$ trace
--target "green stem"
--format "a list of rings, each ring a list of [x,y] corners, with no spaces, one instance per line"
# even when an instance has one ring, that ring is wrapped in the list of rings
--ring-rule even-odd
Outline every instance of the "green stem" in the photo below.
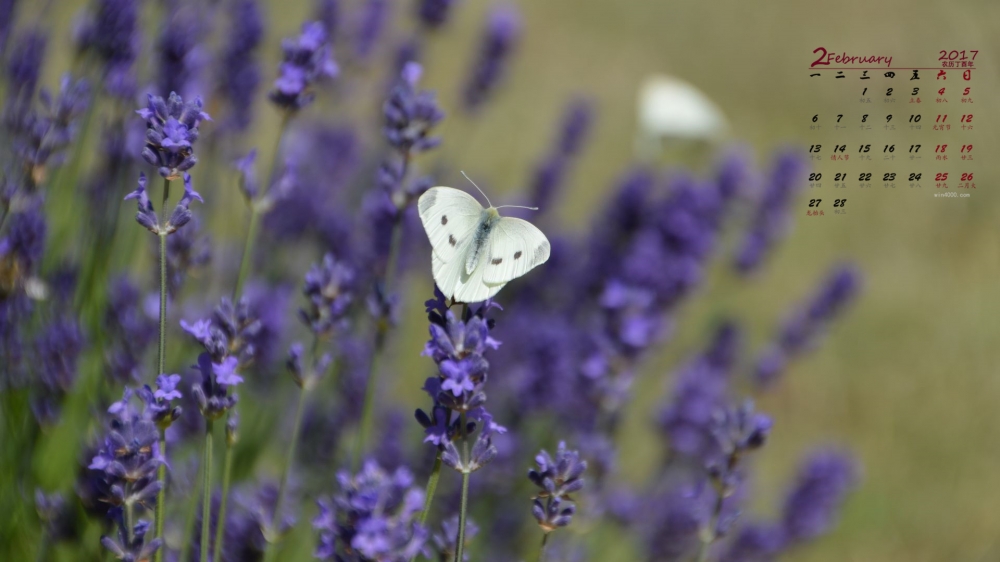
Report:
[[[724,500],[724,494],[718,493],[712,514],[711,515],[708,528],[702,535],[697,558],[697,562],[706,562],[708,558],[708,552],[710,547],[717,538],[717,534],[716,529],[722,509]]]
[[[41,541],[38,548],[36,555],[36,562],[44,562],[48,557],[50,539],[48,531],[43,531],[41,535]]]
[[[166,465],[164,461],[158,466],[157,478],[160,483],[160,488],[157,495],[155,514],[156,522],[155,537],[162,537],[163,533],[164,523],[166,476]],[[161,459],[166,459],[166,445],[165,430],[161,428],[159,438],[159,455]],[[155,553],[155,562],[162,562],[163,556],[162,551],[166,550],[165,544]]]
[[[257,233],[259,218],[256,206],[252,206],[244,247],[241,259],[239,273],[234,287],[233,298],[234,303],[239,297],[241,293],[246,279],[249,274],[250,266],[252,259],[252,252]]]
[[[199,560],[202,562],[208,562],[209,541],[209,534],[211,510],[211,495],[212,491],[211,487],[213,434],[213,421],[206,419],[206,430],[203,461],[204,465],[203,484],[202,525],[200,540],[201,547]]]
[[[220,505],[217,518],[217,522],[212,562],[220,562],[224,541],[224,531],[226,519],[226,513],[228,494],[230,483],[231,470],[234,446],[230,444],[227,438],[227,443],[223,471],[222,495],[220,501]]]
[[[370,357],[362,414],[362,419],[356,440],[352,457],[352,472],[357,472],[373,425],[375,395],[377,386],[378,362],[384,344],[385,330],[381,325],[376,327],[377,333],[373,351]]]
[[[455,562],[463,562],[465,537],[468,495],[469,478],[471,473],[467,471],[463,471],[462,476],[462,482],[461,503],[459,525],[459,530],[456,547],[456,553]]]
[[[431,474],[430,474],[426,488],[424,507],[419,520],[422,526],[425,524],[428,518],[435,493],[440,476],[442,465],[442,455],[440,451],[436,457]]]
[[[273,528],[276,522],[279,518],[284,505],[284,501],[287,490],[288,482],[295,455],[296,447],[299,436],[304,415],[306,401],[308,394],[305,383],[300,391],[300,393],[294,420],[293,433],[289,444],[286,458],[282,473],[275,509],[271,524]]]
[[[549,533],[547,532],[543,534],[543,539],[542,539],[539,553],[538,562],[544,562],[546,555],[547,539],[548,541]]]
[[[125,519],[126,535],[130,542],[133,538],[133,530],[134,506],[131,500],[126,499],[125,504]]]
[[[185,523],[183,530],[181,549],[181,562],[188,562],[191,558],[191,547],[195,526],[195,522],[198,509],[198,500],[197,487],[195,486],[190,495],[187,505]]]

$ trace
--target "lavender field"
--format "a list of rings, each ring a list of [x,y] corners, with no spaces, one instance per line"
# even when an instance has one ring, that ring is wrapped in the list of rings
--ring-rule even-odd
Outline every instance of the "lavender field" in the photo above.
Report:
[[[807,219],[807,116],[837,106],[836,95],[804,95],[799,76],[817,42],[921,55],[935,46],[967,41],[989,54],[998,8],[973,2],[848,2],[818,18],[820,3],[668,2],[403,0],[0,0],[0,560],[79,561],[664,561],[693,562],[998,560],[999,422],[991,415],[997,394],[998,207],[990,189],[998,167],[986,158],[977,170],[981,187],[970,200],[948,205],[904,193],[853,195],[848,216]],[[537,226],[547,239],[536,267],[506,278],[485,302],[463,302],[433,280],[467,247],[444,235],[436,244],[425,216],[436,185],[457,188],[490,206],[464,173],[497,205],[538,207],[499,211]],[[648,93],[653,75],[691,83],[699,93],[657,102]],[[1000,85],[988,57],[981,65],[983,91]],[[975,110],[987,124],[996,101],[983,93]]]

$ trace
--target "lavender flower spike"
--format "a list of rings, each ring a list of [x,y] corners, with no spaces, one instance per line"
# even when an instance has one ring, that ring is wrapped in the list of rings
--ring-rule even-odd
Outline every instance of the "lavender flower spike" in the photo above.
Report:
[[[124,200],[136,199],[138,210],[136,216],[136,221],[142,226],[154,233],[158,234],[159,230],[158,217],[153,207],[149,197],[146,191],[147,179],[144,173],[140,173],[137,189],[125,196]]]
[[[203,111],[201,98],[185,103],[181,97],[175,93],[171,93],[168,100],[148,94],[148,106],[135,112],[147,122],[146,145],[142,152],[143,159],[149,164],[157,167],[160,175],[169,180],[179,179],[183,172],[193,167],[198,162],[192,146],[199,136],[198,126],[202,120],[210,120],[209,115]]]
[[[585,483],[581,477],[587,466],[586,461],[580,460],[579,452],[566,449],[565,442],[560,442],[554,459],[548,452],[543,450],[536,457],[537,469],[529,470],[528,477],[541,490],[533,499],[532,512],[542,530],[547,533],[570,524],[576,509],[570,494],[583,489]]]
[[[384,123],[383,132],[390,145],[401,153],[422,152],[440,145],[440,138],[430,136],[430,130],[444,118],[444,113],[439,107],[433,92],[417,90],[417,85],[422,74],[422,68],[418,63],[410,62],[403,67],[401,78],[383,107]]]
[[[796,193],[804,186],[805,164],[802,156],[796,152],[789,151],[778,155],[775,161],[770,183],[763,192],[750,227],[738,251],[735,261],[735,268],[742,274],[748,274],[757,270],[770,250],[785,233],[791,219],[789,211]]]
[[[798,480],[787,498],[783,513],[783,524],[786,536],[791,542],[799,542],[813,539],[825,533],[833,525],[839,508],[848,492],[854,488],[857,480],[857,469],[854,460],[840,452],[827,450],[814,453],[805,462],[800,470]]]
[[[185,192],[175,208],[166,226],[166,233],[171,234],[189,222],[192,217],[192,213],[189,208],[191,201],[194,200],[204,203],[204,199],[193,188],[190,174],[184,172],[183,176]]]
[[[502,6],[493,10],[489,17],[477,58],[473,65],[469,78],[464,87],[463,96],[465,108],[470,111],[478,109],[489,97],[503,76],[510,56],[519,38],[521,26],[520,16],[512,6]]]
[[[282,44],[283,60],[279,68],[279,76],[275,81],[270,97],[271,101],[281,108],[290,111],[296,111],[310,104],[314,97],[310,87],[320,79],[336,77],[339,71],[338,67],[331,57],[327,33],[323,24],[319,22],[310,22],[303,25],[301,35],[296,39],[285,39]]]
[[[251,122],[254,97],[260,82],[260,70],[256,52],[263,37],[264,29],[263,20],[257,0],[235,0],[230,7],[232,22],[227,41],[222,54],[218,71],[219,77],[218,92],[229,101],[230,111],[226,124],[236,131],[245,131]]]
[[[420,0],[416,4],[417,15],[421,23],[428,29],[435,29],[440,27],[445,24],[455,4],[455,0]]]

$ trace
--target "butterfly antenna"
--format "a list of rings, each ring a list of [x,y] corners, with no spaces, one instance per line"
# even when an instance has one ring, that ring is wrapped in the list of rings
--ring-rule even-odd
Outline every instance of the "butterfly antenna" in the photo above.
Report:
[[[518,205],[503,205],[499,207],[497,207],[497,209],[506,208],[519,208],[537,211],[540,209],[538,207],[522,206]]]
[[[488,196],[478,187],[464,171],[461,171],[462,175],[483,195],[490,207],[492,207],[492,205],[488,198]]]

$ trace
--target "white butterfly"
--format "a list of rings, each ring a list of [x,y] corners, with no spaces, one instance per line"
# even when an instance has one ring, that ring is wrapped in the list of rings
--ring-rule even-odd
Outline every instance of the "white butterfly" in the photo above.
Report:
[[[551,244],[538,228],[526,221],[517,218],[500,216],[496,207],[483,208],[475,198],[461,190],[442,186],[430,188],[418,200],[418,212],[432,247],[432,269],[435,282],[445,296],[457,302],[470,303],[483,301],[493,296],[510,281],[523,275],[549,258]]]

